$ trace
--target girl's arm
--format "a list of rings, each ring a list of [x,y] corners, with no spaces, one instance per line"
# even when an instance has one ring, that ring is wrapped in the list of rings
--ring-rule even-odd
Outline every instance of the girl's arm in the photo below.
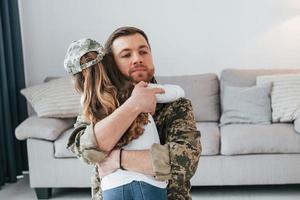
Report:
[[[164,89],[165,93],[161,94],[156,94],[157,102],[160,103],[167,103],[175,101],[180,98],[183,97],[185,97],[185,93],[183,89],[180,86],[171,84],[163,84],[165,85],[159,84],[154,84],[150,83],[149,82],[148,87],[153,88],[160,88]]]

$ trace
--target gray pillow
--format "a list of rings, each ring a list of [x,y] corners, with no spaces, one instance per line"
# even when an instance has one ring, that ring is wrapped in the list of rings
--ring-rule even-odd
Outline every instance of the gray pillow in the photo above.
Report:
[[[220,126],[228,124],[238,123],[259,124],[270,124],[272,118],[271,107],[271,100],[270,93],[272,84],[264,84],[260,86],[246,87],[239,87],[225,86],[224,90],[223,103],[223,112],[220,121]]]
[[[294,121],[294,128],[296,132],[300,134],[300,116],[297,116],[295,120]]]
[[[35,116],[31,116],[25,120],[17,127],[16,126],[15,132],[16,138],[20,140],[24,140],[28,138],[35,138],[48,140],[52,141],[56,140],[59,135],[69,128],[72,128],[74,123],[75,123],[75,118],[66,118],[62,119],[54,118],[42,118]]]

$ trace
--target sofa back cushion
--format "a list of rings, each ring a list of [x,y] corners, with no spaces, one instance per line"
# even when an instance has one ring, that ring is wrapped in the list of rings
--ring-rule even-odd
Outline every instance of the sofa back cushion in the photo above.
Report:
[[[220,87],[221,109],[223,112],[223,95],[225,86],[230,86],[247,87],[256,85],[256,77],[258,76],[265,75],[286,74],[296,73],[300,73],[300,69],[226,69],[221,72],[220,79]]]
[[[260,124],[270,124],[272,115],[271,110],[271,100],[270,95],[272,84],[264,84],[260,86],[243,87],[225,86],[224,90],[223,103],[223,112],[220,121],[221,126],[228,124],[237,123]]]
[[[214,122],[219,121],[220,114],[219,103],[219,84],[218,75],[211,73],[206,74],[193,75],[171,76],[157,76],[155,77],[158,83],[165,84],[175,84],[180,86],[184,89],[186,97],[191,100],[196,120],[196,121],[201,122],[205,122],[203,121],[210,122],[208,121]]]

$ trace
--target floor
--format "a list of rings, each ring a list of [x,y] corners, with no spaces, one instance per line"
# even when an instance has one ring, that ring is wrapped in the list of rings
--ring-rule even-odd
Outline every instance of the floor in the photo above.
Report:
[[[193,200],[300,200],[300,185],[281,185],[279,186],[247,186],[213,187],[192,187],[192,194]],[[24,178],[19,179],[17,183],[11,184],[7,184],[2,187],[0,191],[0,200],[35,200],[37,199],[35,195],[34,190],[29,187],[29,182],[28,175],[24,175]],[[51,199],[60,200],[71,200],[75,199],[79,200],[90,200],[90,190],[87,188],[77,189],[66,188],[62,189],[54,189],[52,195]]]

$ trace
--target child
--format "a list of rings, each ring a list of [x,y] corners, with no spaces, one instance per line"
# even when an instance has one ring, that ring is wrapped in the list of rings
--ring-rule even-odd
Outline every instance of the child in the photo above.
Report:
[[[120,72],[109,65],[109,61],[106,61],[104,50],[100,44],[93,40],[85,38],[71,43],[67,52],[64,64],[66,70],[73,75],[74,85],[76,89],[81,95],[81,104],[85,117],[91,122],[95,123],[101,120],[113,112],[114,110],[128,99],[134,87],[130,80],[124,76],[117,78],[115,74],[120,76]],[[101,181],[101,188],[103,192],[103,196],[104,200],[116,199],[123,199],[124,194],[129,199],[141,199],[145,195],[147,199],[163,200],[167,199],[167,193],[166,188],[168,183],[165,181],[156,181],[154,177],[136,172],[119,169],[114,172],[103,177]],[[128,150],[136,150],[149,149],[153,143],[160,143],[159,136],[153,119],[151,114],[141,113],[124,134],[120,141],[116,144],[115,148],[121,148],[120,155],[123,149]],[[179,98],[184,96],[184,92],[181,87],[174,85],[161,85],[149,83],[148,87],[152,88],[159,87],[164,89],[165,93],[156,95],[158,103],[165,103],[177,100]],[[137,192],[131,193],[127,192],[123,193],[126,188],[132,188]]]

